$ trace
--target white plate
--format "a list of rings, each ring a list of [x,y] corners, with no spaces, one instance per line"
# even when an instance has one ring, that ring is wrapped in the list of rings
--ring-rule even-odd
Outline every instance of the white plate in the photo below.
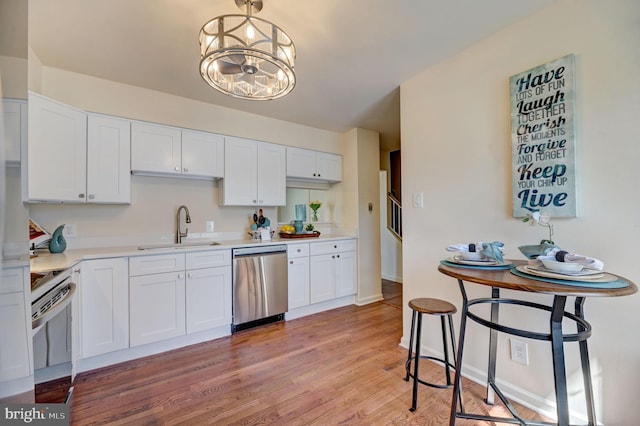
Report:
[[[615,281],[616,277],[612,275],[601,272],[596,272],[595,274],[587,275],[567,275],[548,271],[523,265],[524,266],[518,266],[516,269],[524,273],[536,276],[548,278],[552,278],[564,280],[577,281],[589,281],[593,280],[602,282]]]
[[[558,274],[559,275],[580,277],[587,276],[602,274],[604,272],[600,271],[591,269],[583,269],[579,271],[572,271],[574,272],[568,271],[564,272],[558,271],[553,270],[544,266],[527,265],[528,268],[542,272]]]
[[[491,266],[498,265],[497,261],[491,259],[481,260],[467,260],[462,258],[458,256],[454,256],[446,259],[451,262],[465,265],[484,266]]]

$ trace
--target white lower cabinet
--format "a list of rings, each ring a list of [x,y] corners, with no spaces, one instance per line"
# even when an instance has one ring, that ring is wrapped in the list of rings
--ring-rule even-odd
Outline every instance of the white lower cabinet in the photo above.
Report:
[[[232,312],[231,250],[212,250],[208,251],[135,257],[130,259],[130,276],[129,280],[130,292],[130,343],[131,347],[232,324]]]
[[[129,289],[128,262],[127,258],[115,258],[83,261],[80,270],[80,298],[81,320],[80,324],[82,359],[126,348],[129,346]]]
[[[346,239],[314,243],[310,244],[310,303],[317,303],[355,294],[357,281],[356,270],[356,239]]]
[[[287,246],[288,260],[288,305],[289,309],[293,309],[309,305],[310,303],[310,278],[309,255],[309,243],[302,243],[300,244],[290,244]]]
[[[231,254],[230,250],[187,253],[186,264],[186,332],[191,333],[228,325],[232,323],[232,299]]]
[[[185,334],[185,254],[168,254],[137,257],[130,258],[129,263],[130,272],[129,285],[130,308],[129,312],[130,328],[130,346],[132,347],[180,336]]]
[[[130,343],[132,347],[183,335],[185,334],[185,272],[169,272],[171,273],[156,274],[130,277]]]
[[[27,298],[30,299],[30,293],[26,295],[25,287],[29,284],[26,268],[18,267],[19,268],[2,269],[0,277],[0,320],[3,324],[11,326],[4,327],[5,333],[2,337],[0,347],[0,382],[16,379],[29,376],[32,370],[30,344],[31,337],[30,304],[27,304]],[[5,393],[0,390],[0,394]]]

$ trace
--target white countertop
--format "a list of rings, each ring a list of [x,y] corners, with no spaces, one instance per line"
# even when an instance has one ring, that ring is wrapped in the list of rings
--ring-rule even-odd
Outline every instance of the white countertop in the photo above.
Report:
[[[30,259],[31,272],[40,273],[70,268],[82,260],[98,259],[120,257],[144,256],[161,254],[219,250],[253,246],[283,244],[291,244],[307,242],[324,241],[351,238],[356,238],[352,235],[320,235],[319,237],[301,238],[275,238],[267,241],[255,240],[220,240],[220,245],[206,245],[209,241],[202,241],[202,245],[190,245],[179,247],[158,248],[142,250],[135,246],[88,248],[67,250],[62,253],[50,253],[45,251]]]

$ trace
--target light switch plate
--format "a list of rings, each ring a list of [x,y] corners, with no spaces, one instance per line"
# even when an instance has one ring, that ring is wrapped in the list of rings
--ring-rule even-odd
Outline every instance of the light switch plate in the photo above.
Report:
[[[423,192],[414,192],[413,195],[413,204],[414,208],[423,208]]]
[[[214,232],[214,221],[206,221],[206,232]]]

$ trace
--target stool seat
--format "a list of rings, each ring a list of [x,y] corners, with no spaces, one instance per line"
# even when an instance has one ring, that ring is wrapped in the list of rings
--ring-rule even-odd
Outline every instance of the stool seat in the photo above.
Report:
[[[457,313],[457,308],[452,304],[450,302],[439,299],[429,298],[417,298],[410,301],[408,305],[411,309],[420,313],[432,315],[451,315]]]
[[[453,386],[450,374],[450,369],[456,369],[455,363],[450,361],[447,340],[447,333],[445,323],[445,317],[447,318],[449,327],[448,333],[450,339],[452,352],[455,360],[456,349],[452,317],[457,311],[456,307],[448,301],[432,298],[417,298],[409,301],[408,305],[412,310],[412,319],[410,339],[407,360],[405,365],[406,375],[404,380],[407,381],[413,377],[412,405],[410,411],[414,412],[417,407],[418,383],[436,388],[449,388]],[[422,319],[423,314],[435,316],[439,316],[442,330],[443,354],[443,358],[420,354]],[[419,362],[421,358],[428,359],[440,362],[444,365],[446,384],[438,384],[426,381],[419,378]],[[462,397],[460,394],[460,405],[462,408]],[[413,363],[413,372],[410,371]]]

